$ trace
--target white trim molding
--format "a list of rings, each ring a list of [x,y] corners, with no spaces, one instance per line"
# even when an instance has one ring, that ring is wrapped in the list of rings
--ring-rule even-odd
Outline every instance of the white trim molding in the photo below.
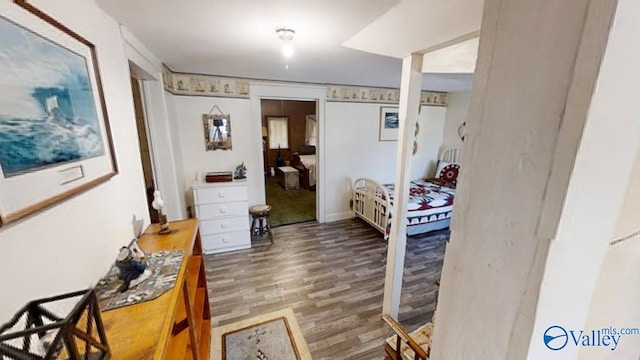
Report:
[[[325,175],[326,171],[325,162],[325,118],[326,88],[321,86],[259,83],[250,83],[251,123],[254,151],[256,158],[256,164],[263,164],[262,145],[262,122],[261,99],[313,100],[316,101],[317,129],[318,136],[317,157],[317,195],[316,208],[317,220],[321,223],[325,222]],[[259,181],[257,192],[259,202],[265,203],[266,199],[265,192],[265,186],[263,181]],[[252,176],[262,176],[257,168],[256,173]]]
[[[328,214],[326,214],[325,219],[326,222],[332,222],[344,220],[353,218],[353,212],[351,211],[346,211],[348,212],[343,212]]]

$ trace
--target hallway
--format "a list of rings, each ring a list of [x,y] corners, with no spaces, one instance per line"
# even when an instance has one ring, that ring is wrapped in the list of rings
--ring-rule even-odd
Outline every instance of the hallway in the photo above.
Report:
[[[392,332],[381,320],[386,252],[386,244],[379,233],[360,220],[345,220],[329,224],[303,223],[274,229],[274,244],[257,244],[250,250],[206,256],[206,263],[213,327],[289,307],[293,308],[314,359],[380,359],[384,357],[383,342]],[[408,243],[400,316],[400,322],[410,331],[431,319],[437,299],[437,287],[434,282],[440,275],[448,232],[409,238]]]

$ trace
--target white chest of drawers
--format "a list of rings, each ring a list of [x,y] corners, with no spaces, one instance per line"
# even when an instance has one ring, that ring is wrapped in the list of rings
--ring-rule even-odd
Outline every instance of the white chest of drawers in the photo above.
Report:
[[[248,213],[248,191],[246,181],[235,181],[233,182],[209,183],[197,182],[192,185],[195,213],[199,221],[203,250],[207,254],[216,253],[251,248],[250,221]]]

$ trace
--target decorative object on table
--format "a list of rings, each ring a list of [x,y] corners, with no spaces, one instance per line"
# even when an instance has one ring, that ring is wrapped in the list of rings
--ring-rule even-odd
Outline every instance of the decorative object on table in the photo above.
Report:
[[[399,113],[397,107],[381,107],[380,112],[380,120],[379,141],[398,141],[399,121]]]
[[[230,123],[230,114],[224,114],[217,105],[214,105],[208,114],[203,114],[202,117],[204,129],[206,150],[208,151],[213,150],[231,150],[232,148],[231,130]],[[219,114],[212,114],[213,110],[217,110]]]
[[[10,321],[0,327],[0,359],[35,360],[66,359],[70,360],[93,359],[110,359],[111,355],[105,334],[95,291],[90,289],[32,301],[18,311]],[[56,310],[65,307],[71,301],[77,302],[70,312],[64,316],[57,315]]]
[[[3,56],[0,66],[0,93],[13,95],[0,97],[0,158],[0,225],[9,223],[53,205],[106,181],[117,174],[117,168],[94,45],[24,0],[16,0],[14,4],[7,1],[0,4],[0,46]],[[39,189],[36,193],[29,189]]]
[[[122,247],[119,252],[118,256],[115,263],[119,270],[119,279],[123,281],[123,283],[119,290],[123,292],[132,287],[136,286],[151,276],[151,270],[147,269],[146,256],[138,244],[136,239],[134,239],[129,246]]]
[[[233,176],[232,172],[228,171],[223,171],[225,172],[209,172],[205,174],[205,182],[209,183],[216,182],[229,182],[233,181]]]
[[[120,269],[115,263],[106,276],[99,281],[96,286],[97,297],[100,302],[101,310],[105,311],[154,299],[163,294],[174,286],[184,256],[184,252],[177,250],[164,251],[146,254],[147,269],[151,275],[135,286],[124,292],[120,292],[123,282],[120,278]]]
[[[154,199],[152,203],[153,208],[158,211],[159,217],[159,222],[161,229],[157,234],[167,234],[171,232],[167,219],[166,215],[162,211],[165,205],[164,201],[161,197],[160,193],[157,189],[154,193]]]
[[[308,360],[312,359],[305,340],[291,308],[282,310],[214,328],[212,332],[211,349],[211,360],[263,359],[296,360]]]
[[[137,219],[136,215],[134,213],[132,220],[133,233],[136,240],[137,239],[142,235],[142,234],[144,230],[144,219]]]
[[[234,179],[246,179],[247,168],[246,167],[244,164],[244,162],[242,162],[241,165],[237,166],[234,173]]]

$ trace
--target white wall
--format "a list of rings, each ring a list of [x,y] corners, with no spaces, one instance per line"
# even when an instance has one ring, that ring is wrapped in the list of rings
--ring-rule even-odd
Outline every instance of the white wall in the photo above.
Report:
[[[154,54],[125,27],[121,25],[120,29],[124,45],[124,52],[130,62],[132,76],[141,81],[141,87],[145,116],[146,128],[148,132],[149,148],[152,158],[153,173],[156,189],[161,191],[165,204],[163,211],[170,222],[187,218],[187,209],[186,200],[183,194],[182,160],[180,154],[179,140],[173,128],[169,118],[169,112],[173,105],[169,103],[171,94],[164,91],[163,74],[163,63]]]
[[[589,1],[575,0],[538,2],[486,0],[485,4],[478,60],[475,74],[462,161],[461,177],[457,188],[451,238],[447,246],[441,280],[431,356],[435,359],[527,359],[532,333],[537,318],[536,307],[550,239],[540,236],[539,226],[552,168],[558,155],[557,141],[572,86],[577,79],[585,81],[595,78],[596,73],[584,74],[577,66],[576,54],[583,54],[581,45],[592,46],[591,40],[598,37],[586,23]],[[565,289],[582,280],[582,275],[564,279],[564,274],[555,274],[563,277]],[[588,106],[592,93],[585,91],[584,97],[576,97],[583,108]],[[594,223],[598,215],[593,214],[590,221]]]
[[[255,149],[262,144],[254,144],[251,129],[251,114],[250,101],[246,99],[185,96],[172,96],[169,105],[173,124],[179,135],[180,151],[182,166],[182,176],[184,180],[184,194],[190,204],[191,202],[190,187],[198,172],[202,174],[209,171],[233,171],[237,165],[244,161],[248,171],[249,204],[254,204],[258,202],[258,182],[264,179],[254,174],[262,174],[262,164],[256,164]],[[226,114],[230,114],[232,142],[232,150],[205,151],[205,138],[202,120],[202,114],[207,114],[215,104]]]
[[[621,327],[640,327],[640,286],[640,260],[640,238],[635,237],[608,247],[599,277],[594,290],[585,329],[597,329],[610,326]],[[637,153],[631,179],[627,188],[623,207],[618,218],[614,238],[622,237],[635,232],[640,228],[638,221],[640,217],[640,153]],[[620,339],[619,345],[613,354],[609,348],[582,348],[578,358],[588,360],[607,359],[614,355],[618,359],[637,359],[640,352],[640,336],[628,336]]]
[[[600,349],[582,349],[571,344],[560,351],[548,351],[542,341],[544,332],[550,325],[559,325],[567,329],[588,331],[604,327],[639,327],[637,303],[627,308],[628,298],[638,297],[638,283],[622,274],[638,269],[637,258],[633,264],[627,257],[637,250],[637,240],[611,248],[607,243],[624,231],[632,232],[638,229],[637,204],[630,204],[630,196],[638,196],[633,188],[632,171],[638,150],[640,133],[640,107],[637,100],[640,96],[640,90],[637,85],[640,81],[640,49],[629,46],[640,30],[640,25],[636,20],[640,15],[640,3],[633,0],[620,0],[618,6],[586,123],[570,181],[556,236],[551,243],[537,308],[535,328],[531,340],[529,359],[555,359],[596,358],[637,359],[639,338],[622,338],[619,348],[605,356]],[[613,276],[622,279],[608,285],[605,279]],[[634,355],[628,358],[620,355],[625,353]],[[622,248],[630,252],[622,254]]]
[[[165,203],[164,213],[170,221],[178,220],[186,218],[186,207],[185,200],[178,189],[182,189],[181,182],[181,176],[177,170],[182,165],[178,162],[176,152],[180,150],[171,132],[166,97],[163,83],[162,62],[152,53],[130,32],[122,25],[121,32],[124,43],[125,54],[132,63],[132,75],[142,81],[142,91],[147,129],[150,136],[149,143],[152,159],[156,190],[160,190]]]
[[[395,176],[395,165],[398,142],[394,141],[379,142],[379,126],[380,104],[328,102],[326,108],[326,175],[325,179],[327,183],[326,204],[327,222],[351,217],[349,206],[353,181],[360,177],[368,177],[383,183],[393,183]],[[411,179],[415,179],[433,176],[442,139],[447,108],[423,106],[419,117],[420,129],[418,137],[418,153],[413,158]]]
[[[118,24],[95,5],[93,1],[71,0],[61,2],[38,0],[32,3],[95,44],[97,52],[119,170],[119,174],[104,184],[19,222],[0,229],[0,286],[0,322],[4,322],[20,307],[29,300],[89,287],[95,284],[113,262],[120,246],[127,243],[133,238],[132,217],[142,218],[149,223],[135,121],[127,58],[124,53]]]
[[[168,119],[168,127],[170,140],[173,145],[174,164],[176,171],[176,185],[178,189],[178,194],[177,195],[180,199],[181,204],[186,214],[186,208],[191,204],[186,201],[191,198],[184,196],[186,190],[190,185],[193,179],[193,177],[186,179],[184,172],[184,158],[182,154],[182,144],[180,138],[180,131],[178,125],[176,114],[176,105],[175,98],[177,97],[170,93],[165,91],[164,93],[165,97],[166,108]]]
[[[467,120],[467,118],[471,94],[470,90],[465,92],[453,92],[449,93],[446,120],[444,128],[443,147],[462,146],[463,142],[458,134],[458,127]]]

